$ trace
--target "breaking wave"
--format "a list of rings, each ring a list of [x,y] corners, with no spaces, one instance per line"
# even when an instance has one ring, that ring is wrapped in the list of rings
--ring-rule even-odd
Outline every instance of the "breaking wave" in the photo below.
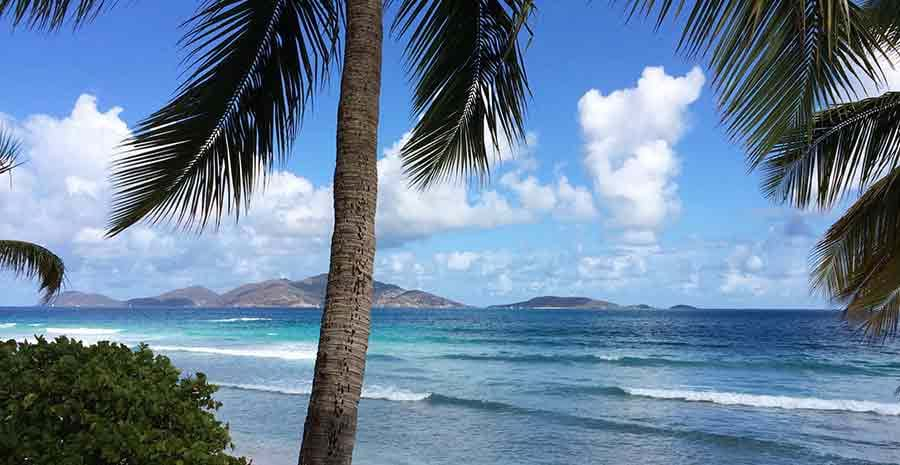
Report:
[[[372,385],[363,388],[362,397],[366,399],[372,399],[408,402],[419,401],[427,399],[431,396],[431,393],[415,392],[390,386],[386,386]],[[305,386],[301,388],[289,388],[265,385],[253,384],[227,383],[219,383],[212,383],[224,388],[239,390],[250,391],[266,392],[289,395],[309,395],[311,391],[309,386]]]
[[[624,388],[623,391],[629,395],[654,399],[673,400],[692,402],[704,402],[722,405],[785,409],[790,410],[808,410],[869,413],[890,416],[900,416],[900,403],[895,404],[870,401],[814,398],[748,394],[727,392],[653,389],[634,389]]]
[[[317,353],[315,347],[294,347],[284,346],[269,348],[228,348],[193,346],[174,346],[160,345],[150,347],[155,350],[166,352],[180,352],[201,354],[243,357],[268,358],[287,360],[315,360]]]

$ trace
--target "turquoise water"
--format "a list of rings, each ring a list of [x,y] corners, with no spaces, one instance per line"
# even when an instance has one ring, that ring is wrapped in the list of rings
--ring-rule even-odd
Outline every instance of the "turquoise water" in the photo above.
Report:
[[[900,404],[893,393],[900,383],[900,345],[862,345],[857,336],[842,325],[835,311],[580,311],[403,310],[376,309],[355,460],[356,464],[710,464],[864,464],[900,462]],[[0,309],[0,339],[66,334],[86,341],[115,340],[131,344],[146,342],[187,372],[202,371],[222,387],[216,397],[225,404],[218,416],[230,423],[238,453],[253,457],[256,465],[294,465],[309,392],[320,313],[312,310],[263,309],[118,310]]]

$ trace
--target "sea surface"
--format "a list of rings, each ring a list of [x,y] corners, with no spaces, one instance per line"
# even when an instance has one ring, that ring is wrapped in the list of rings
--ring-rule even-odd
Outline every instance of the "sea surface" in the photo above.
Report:
[[[354,463],[363,465],[490,464],[880,464],[900,462],[900,405],[894,391],[900,384],[900,344],[862,345],[859,336],[842,325],[837,312],[815,311],[727,310],[674,311],[506,310],[420,310],[376,309]],[[0,339],[66,335],[86,341],[115,340],[130,344],[145,342],[187,372],[203,372],[221,388],[216,397],[225,404],[217,415],[230,424],[237,453],[252,457],[257,465],[295,465],[310,387],[320,316],[320,311],[281,309],[148,309],[133,310],[65,309],[0,309]]]

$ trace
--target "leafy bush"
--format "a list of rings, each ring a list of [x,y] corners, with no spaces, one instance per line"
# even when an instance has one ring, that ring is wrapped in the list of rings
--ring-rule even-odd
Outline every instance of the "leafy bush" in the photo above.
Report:
[[[207,383],[204,374],[183,378],[167,357],[156,356],[144,345],[134,351],[123,345],[103,342],[90,346],[62,337],[50,343],[41,337],[34,343],[0,342],[0,464],[69,465],[246,465],[248,460],[227,455],[226,449],[232,447],[227,426],[216,420],[213,413],[221,404],[211,398],[217,387]]]

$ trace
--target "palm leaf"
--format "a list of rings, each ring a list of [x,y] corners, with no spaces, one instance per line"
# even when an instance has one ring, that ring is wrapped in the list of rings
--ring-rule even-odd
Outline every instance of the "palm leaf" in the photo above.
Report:
[[[21,153],[21,143],[8,131],[1,127],[0,128],[0,174],[6,173],[22,163],[19,160]]]
[[[900,25],[900,3],[895,0],[868,0],[864,2],[864,10],[870,17],[872,22],[879,26],[891,29],[897,29]]]
[[[526,101],[530,94],[518,36],[532,10],[531,0],[484,0],[468,1],[446,0],[404,0],[392,28],[400,36],[409,36],[406,52],[409,73],[415,81],[413,104],[414,113],[420,118],[402,152],[404,168],[412,183],[420,187],[448,177],[460,178],[475,174],[483,179],[489,174],[490,148],[498,152],[502,137],[511,145],[524,139],[524,120]]]
[[[846,316],[852,321],[861,321],[868,335],[872,337],[884,337],[897,335],[900,304],[900,285],[897,278],[900,274],[900,208],[900,168],[895,168],[891,173],[874,183],[829,230],[813,252],[812,258],[814,266],[813,288],[824,292],[846,306]]]
[[[900,165],[900,92],[890,92],[878,97],[840,105],[816,114],[813,119],[811,140],[806,130],[796,129],[786,136],[765,159],[763,165],[764,178],[763,187],[767,195],[803,208],[813,203],[822,208],[829,208],[848,194],[865,188]]]
[[[188,24],[189,30],[183,40],[190,71],[171,102],[140,123],[126,146],[126,152],[113,164],[112,183],[115,192],[108,235],[115,235],[144,218],[152,222],[173,219],[178,226],[203,228],[211,217],[218,224],[224,213],[239,214],[244,209],[259,179],[271,169],[276,158],[283,161],[289,152],[306,107],[313,93],[326,77],[337,47],[340,6],[333,0],[206,0]]]
[[[868,16],[869,20],[882,37],[884,41],[883,46],[886,50],[890,51],[893,59],[891,63],[896,63],[899,55],[900,57],[900,3],[895,0],[867,0],[864,4],[864,10]]]
[[[42,247],[28,242],[4,240],[0,240],[0,269],[5,269],[13,272],[18,276],[31,279],[38,278],[40,283],[40,290],[44,293],[42,302],[46,303],[56,296],[62,287],[65,277],[65,267],[63,261],[50,251]]]
[[[868,79],[883,83],[883,72],[878,60],[885,57],[883,33],[871,27],[868,15],[852,0],[697,0],[688,8],[685,0],[626,0],[632,15],[656,15],[658,26],[668,17],[684,17],[679,49],[689,57],[707,56],[728,132],[734,137],[743,139],[748,149],[748,159],[754,167],[791,131],[797,128],[808,128],[815,111],[855,97],[854,88]]]
[[[0,0],[0,19],[7,17],[11,18],[13,27],[24,26],[32,29],[49,30],[57,30],[70,21],[75,29],[93,20],[102,12],[118,3],[119,0]]]

